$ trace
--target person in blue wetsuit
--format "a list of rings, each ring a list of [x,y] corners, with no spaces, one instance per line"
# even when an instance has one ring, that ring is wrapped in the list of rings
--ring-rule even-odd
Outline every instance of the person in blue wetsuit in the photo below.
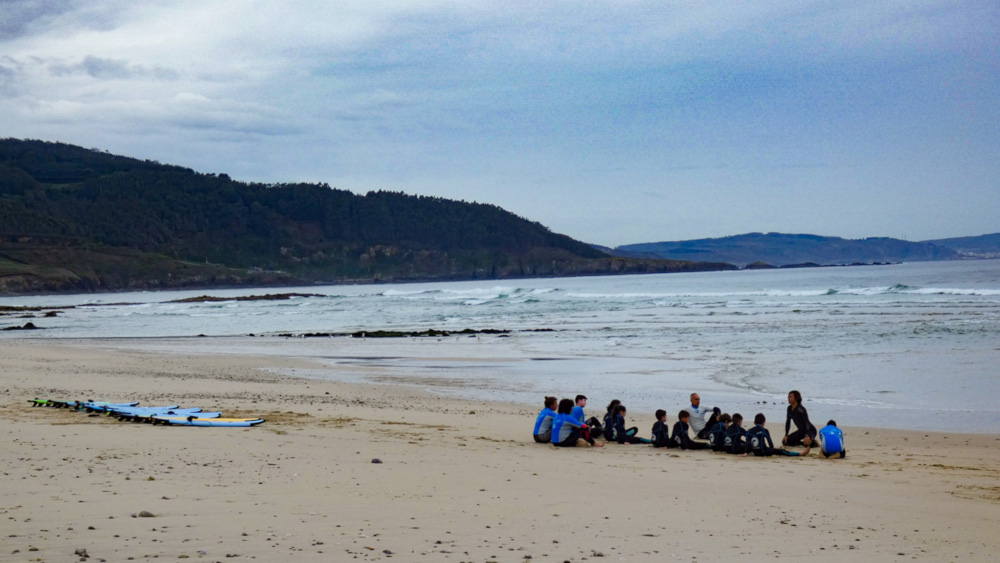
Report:
[[[808,455],[810,449],[808,446],[801,452],[794,452],[783,449],[778,449],[774,447],[769,431],[764,427],[766,420],[764,413],[758,413],[754,420],[755,426],[746,432],[747,448],[756,456],[770,456],[779,455],[795,457],[804,456]]]
[[[636,427],[625,429],[625,419],[624,417],[627,412],[625,405],[620,404],[615,407],[613,419],[614,426],[612,434],[614,441],[620,444],[635,444],[639,443],[650,444],[649,440],[637,437],[637,433],[638,429]]]
[[[802,397],[799,391],[794,390],[789,393],[788,398],[789,405],[787,409],[785,428],[785,435],[782,441],[783,445],[788,446],[793,446],[804,445],[811,448],[815,446],[817,431],[815,427],[810,421],[806,410],[802,404]],[[796,427],[796,432],[789,433],[790,427],[793,421]]]
[[[555,445],[561,447],[572,447],[577,445],[579,440],[583,438],[585,426],[581,424],[571,415],[573,407],[573,401],[567,398],[565,398],[559,401],[557,412],[553,422],[551,441]],[[598,446],[591,438],[587,442],[592,446]]]
[[[834,459],[842,458],[846,457],[846,451],[843,433],[837,426],[835,420],[830,420],[824,428],[819,431],[819,438],[822,455],[827,458]]]
[[[690,415],[687,410],[681,410],[678,415],[678,422],[674,425],[671,439],[675,444],[675,446],[685,450],[697,450],[709,448],[709,444],[693,441],[688,434]]]
[[[747,452],[746,439],[747,432],[742,428],[743,416],[737,412],[732,415],[732,422],[728,427],[724,433],[722,451],[732,454],[745,456]]]
[[[587,397],[581,394],[576,396],[575,401],[575,405],[572,410],[571,414],[580,424],[584,426],[584,431],[583,438],[589,442],[593,440],[590,432],[591,426],[586,422],[585,417],[584,408],[587,403]]]
[[[555,409],[557,406],[557,397],[546,396],[544,400],[544,407],[536,419],[533,434],[534,440],[539,443],[547,443],[551,441],[552,429],[553,421],[556,415]]]

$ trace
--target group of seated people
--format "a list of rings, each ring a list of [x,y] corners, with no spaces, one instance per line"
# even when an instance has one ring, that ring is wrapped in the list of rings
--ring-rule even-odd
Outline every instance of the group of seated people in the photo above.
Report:
[[[540,443],[550,443],[559,447],[571,447],[586,443],[594,447],[601,447],[605,443],[632,444],[649,444],[657,448],[676,448],[684,450],[710,449],[714,451],[743,456],[750,454],[757,456],[806,456],[818,444],[823,457],[842,458],[846,456],[843,433],[832,419],[820,431],[810,422],[799,391],[790,391],[784,435],[780,448],[775,447],[769,431],[765,426],[766,418],[762,412],[755,415],[753,427],[748,430],[743,429],[743,417],[738,413],[731,415],[724,413],[718,408],[709,409],[701,407],[698,393],[691,394],[691,406],[681,411],[671,429],[667,421],[667,412],[661,409],[656,411],[651,439],[640,438],[636,427],[627,428],[625,423],[626,407],[618,400],[613,400],[608,406],[602,422],[595,417],[585,421],[584,409],[588,398],[579,394],[574,401],[567,398],[557,401],[556,397],[545,397],[544,408],[537,417],[534,429],[534,440]],[[803,451],[793,451],[786,448],[804,445]],[[594,437],[604,437],[604,443],[598,443]],[[696,438],[704,441],[693,439],[688,432],[693,432]],[[796,429],[790,432],[793,423]]]

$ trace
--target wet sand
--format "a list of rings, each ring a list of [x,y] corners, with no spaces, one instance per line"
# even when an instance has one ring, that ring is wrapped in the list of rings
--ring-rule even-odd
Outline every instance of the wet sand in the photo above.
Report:
[[[741,458],[707,452],[662,451],[643,446],[561,449],[533,443],[530,433],[538,408],[532,405],[478,402],[428,394],[410,386],[345,383],[293,377],[318,366],[291,357],[176,354],[116,348],[114,342],[6,340],[0,342],[0,389],[4,389],[0,499],[3,544],[0,561],[77,561],[76,550],[86,550],[90,561],[161,560],[339,561],[344,560],[461,561],[691,561],[800,559],[906,561],[991,560],[1000,547],[1000,439],[994,436],[846,428],[849,459]],[[265,425],[243,429],[177,428],[125,423],[62,409],[30,408],[28,400],[33,398],[137,400],[146,405],[173,403],[223,411],[225,416],[264,416]],[[653,417],[631,412],[630,421],[647,437]],[[606,397],[593,397],[588,413],[597,414]]]

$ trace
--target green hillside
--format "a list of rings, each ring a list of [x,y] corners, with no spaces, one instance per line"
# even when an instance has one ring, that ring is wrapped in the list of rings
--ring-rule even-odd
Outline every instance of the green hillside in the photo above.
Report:
[[[686,271],[729,267],[680,261],[612,258],[598,250],[492,205],[379,191],[362,196],[320,184],[268,184],[236,182],[224,174],[205,174],[182,168],[59,143],[0,139],[0,292],[94,290],[314,282],[440,280],[640,272]]]

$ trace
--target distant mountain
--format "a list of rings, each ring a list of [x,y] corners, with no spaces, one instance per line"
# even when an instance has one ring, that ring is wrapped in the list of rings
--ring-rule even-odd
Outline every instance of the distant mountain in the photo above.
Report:
[[[964,257],[975,258],[1000,258],[1000,233],[984,235],[923,241],[927,243],[946,247],[954,250]]]
[[[963,257],[958,250],[929,242],[912,242],[889,238],[871,238],[855,240],[806,234],[750,233],[741,235],[720,238],[624,245],[611,250],[612,255],[638,258],[657,258],[731,263],[741,267],[750,265],[754,267],[804,265],[839,265],[859,263],[879,263],[957,259]]]
[[[734,268],[727,264],[697,264],[685,261],[614,258],[583,243],[491,205],[377,191],[361,196],[323,184],[265,184],[236,182],[225,174],[203,174],[189,169],[58,143],[4,139],[0,141],[0,292],[98,291],[224,285],[269,285],[297,283],[441,280],[684,271]]]

